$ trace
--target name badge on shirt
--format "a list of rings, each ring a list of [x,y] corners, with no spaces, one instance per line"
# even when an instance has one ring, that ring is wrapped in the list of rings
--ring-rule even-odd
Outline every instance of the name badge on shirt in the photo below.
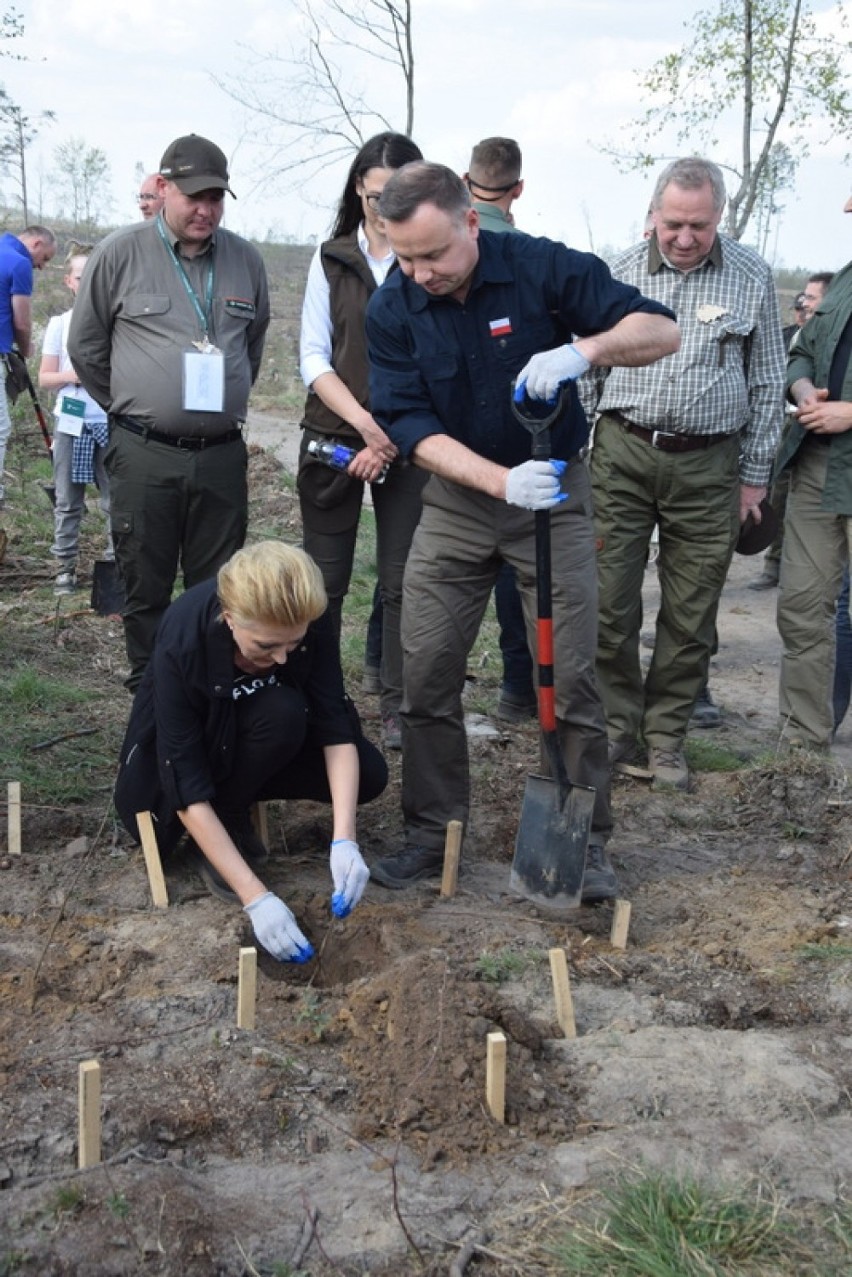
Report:
[[[224,357],[221,351],[208,343],[204,343],[203,349],[185,352],[183,358],[184,375],[183,396],[183,410],[213,413],[221,413],[224,409]]]
[[[63,396],[60,401],[56,429],[61,433],[67,434],[78,437],[82,434],[86,408],[85,401],[71,396]]]

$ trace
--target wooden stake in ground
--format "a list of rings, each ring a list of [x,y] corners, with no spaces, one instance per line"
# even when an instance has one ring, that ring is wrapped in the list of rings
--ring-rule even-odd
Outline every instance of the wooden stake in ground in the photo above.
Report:
[[[101,1163],[101,1087],[100,1064],[95,1060],[88,1060],[79,1064],[79,1119],[78,1168],[84,1169]]]
[[[239,950],[237,1023],[238,1029],[255,1030],[256,1010],[257,952],[254,947],[244,947]]]
[[[269,849],[268,804],[262,800],[253,804],[250,809],[251,818],[254,829],[257,835],[266,848]]]
[[[13,855],[20,855],[22,850],[21,835],[21,782],[9,782],[7,790],[7,808],[8,854]]]
[[[549,952],[549,956],[556,1008],[557,1018],[565,1038],[575,1039],[577,1035],[566,955],[563,948],[551,948]]]
[[[506,1061],[506,1037],[502,1032],[497,1031],[487,1034],[486,1100],[489,1110],[496,1121],[503,1124],[505,1120],[505,1083]]]
[[[610,942],[613,948],[626,950],[631,912],[631,902],[621,899],[616,899],[615,904],[611,931]]]
[[[461,847],[463,824],[457,820],[453,820],[448,823],[446,836],[442,882],[440,894],[443,897],[454,897],[456,890]]]
[[[169,903],[168,895],[159,852],[150,811],[136,813],[137,824],[141,840],[153,903],[156,908],[167,908]]]

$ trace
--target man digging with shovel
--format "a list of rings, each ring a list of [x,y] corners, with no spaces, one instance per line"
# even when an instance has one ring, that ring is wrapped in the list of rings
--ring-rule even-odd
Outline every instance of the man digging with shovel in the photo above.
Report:
[[[413,162],[388,181],[379,205],[400,269],[371,300],[367,315],[373,412],[404,456],[432,473],[406,568],[403,604],[402,798],[406,840],[400,854],[383,858],[371,869],[374,881],[396,889],[441,873],[446,826],[453,819],[468,823],[469,769],[461,699],[467,660],[502,561],[513,565],[524,602],[531,650],[536,648],[536,544],[534,511],[551,510],[556,731],[569,781],[594,791],[582,896],[585,903],[616,896],[617,880],[604,848],[611,831],[606,728],[594,676],[597,624],[595,549],[589,479],[583,460],[589,431],[573,382],[589,365],[644,365],[678,349],[679,335],[672,312],[613,279],[602,260],[541,238],[483,233],[463,182],[445,166]],[[556,400],[560,385],[567,386],[552,424],[550,460],[533,460],[530,434],[511,412],[515,378],[531,400]]]

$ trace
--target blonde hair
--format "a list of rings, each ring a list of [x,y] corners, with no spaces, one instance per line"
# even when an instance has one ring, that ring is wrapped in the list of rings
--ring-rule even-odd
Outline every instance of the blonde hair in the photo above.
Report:
[[[93,251],[94,246],[90,244],[82,243],[72,240],[66,255],[64,263],[67,272],[71,267],[75,258],[81,257],[88,258]]]
[[[302,626],[315,620],[327,609],[327,597],[321,573],[315,562],[300,548],[275,541],[262,541],[237,551],[217,573],[217,591],[221,606],[240,624],[262,623],[290,627]]]

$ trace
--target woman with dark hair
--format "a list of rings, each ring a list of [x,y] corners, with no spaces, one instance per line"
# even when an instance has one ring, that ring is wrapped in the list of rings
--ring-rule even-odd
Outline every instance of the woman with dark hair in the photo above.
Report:
[[[393,463],[398,450],[370,414],[368,403],[368,365],[364,317],[369,298],[395,264],[376,205],[390,175],[406,163],[422,158],[419,148],[405,135],[388,132],[373,137],[360,148],[351,165],[330,239],[320,246],[311,264],[303,303],[299,369],[309,391],[304,412],[298,479],[304,546],[322,570],[329,601],[329,608],[339,639],[343,601],[350,583],[365,482],[370,484],[377,529],[377,571],[383,608],[381,678],[381,705],[384,745],[400,748],[399,708],[402,692],[400,617],[403,571],[413,533],[420,516],[421,492],[427,476],[420,468]],[[345,473],[330,469],[308,451],[311,442],[341,443],[357,451]]]

